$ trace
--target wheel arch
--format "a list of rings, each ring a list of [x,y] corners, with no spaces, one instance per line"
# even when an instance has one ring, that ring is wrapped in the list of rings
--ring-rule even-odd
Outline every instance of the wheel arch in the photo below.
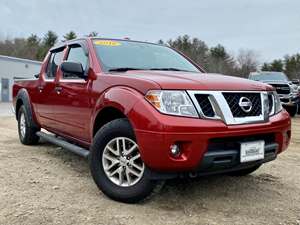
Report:
[[[94,137],[98,130],[106,124],[111,121],[117,119],[122,118],[126,118],[126,117],[123,112],[116,108],[117,107],[108,106],[104,108],[97,114],[97,115],[94,122],[93,127],[92,133],[93,137]]]
[[[31,115],[32,125],[37,128],[39,128],[40,127],[38,123],[37,122],[34,110],[33,109],[30,99],[30,97],[26,89],[25,88],[21,88],[23,89],[20,89],[16,97],[16,102],[15,115],[17,120],[18,118],[18,114],[21,107],[23,105],[30,114]]]
[[[142,94],[135,90],[127,87],[113,87],[102,94],[99,98],[96,103],[95,109],[93,114],[94,116],[92,120],[91,129],[92,139],[96,133],[102,126],[111,121],[115,119],[122,118],[127,118],[132,127],[134,127],[129,116],[129,113],[133,108],[137,101],[143,98]]]

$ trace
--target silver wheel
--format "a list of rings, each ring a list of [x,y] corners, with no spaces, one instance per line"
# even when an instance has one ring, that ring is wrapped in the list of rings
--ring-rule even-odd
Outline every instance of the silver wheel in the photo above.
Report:
[[[26,125],[25,114],[23,113],[21,113],[20,118],[20,131],[22,138],[24,138],[26,133]]]
[[[102,162],[104,171],[109,180],[118,186],[127,187],[135,185],[142,177],[144,173],[145,167],[140,155],[138,146],[135,141],[125,137],[118,137],[111,140],[106,146],[103,152],[102,157]]]

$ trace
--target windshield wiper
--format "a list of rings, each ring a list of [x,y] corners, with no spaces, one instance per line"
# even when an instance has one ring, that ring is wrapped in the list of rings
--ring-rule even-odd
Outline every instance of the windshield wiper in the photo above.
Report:
[[[117,72],[125,72],[131,70],[155,70],[160,71],[158,70],[163,71],[179,71],[190,72],[194,72],[192,71],[184,70],[176,68],[139,68],[125,67],[122,67],[118,68],[114,68],[107,70],[110,72],[114,71]]]
[[[179,71],[190,72],[194,72],[192,71],[179,69],[177,68],[151,68],[148,70],[154,70],[169,71]]]
[[[114,68],[107,70],[111,72],[112,71],[121,72],[125,72],[129,70],[145,70],[141,68],[135,68],[125,67],[122,67],[118,68]]]

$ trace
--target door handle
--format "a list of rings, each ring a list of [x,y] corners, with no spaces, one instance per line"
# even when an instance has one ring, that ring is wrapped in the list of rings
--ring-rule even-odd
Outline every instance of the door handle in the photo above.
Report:
[[[40,93],[43,91],[44,87],[45,86],[38,86],[37,88]]]
[[[61,94],[62,88],[63,87],[58,86],[54,88],[56,89],[55,90],[57,94]]]

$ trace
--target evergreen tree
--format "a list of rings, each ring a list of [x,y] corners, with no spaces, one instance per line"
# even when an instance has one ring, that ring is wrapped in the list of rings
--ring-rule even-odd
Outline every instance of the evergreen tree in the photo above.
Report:
[[[58,39],[58,37],[55,32],[51,31],[48,31],[45,35],[43,39],[39,49],[37,53],[37,59],[39,60],[43,60],[50,48],[54,46]]]
[[[264,71],[271,71],[271,67],[270,64],[266,63],[265,62],[262,66],[261,70]]]
[[[208,48],[206,44],[202,41],[196,38],[191,39],[188,35],[183,35],[185,36],[180,36],[174,40],[170,39],[166,44],[173,48],[178,50],[183,53],[190,58],[195,62],[205,68],[209,67],[208,66]],[[160,43],[163,43],[162,39],[161,41],[160,39]]]
[[[296,55],[289,56],[285,56],[284,62],[285,64],[285,72],[290,78],[291,79],[300,79],[300,54],[294,54]]]
[[[62,37],[64,37],[64,40],[62,41],[72,40],[77,38],[77,36],[75,32],[74,31],[70,31],[70,32],[66,34]]]
[[[270,66],[271,66],[271,71],[273,71],[282,72],[284,69],[284,65],[282,61],[283,60],[278,59],[280,60],[275,60],[272,62]]]

